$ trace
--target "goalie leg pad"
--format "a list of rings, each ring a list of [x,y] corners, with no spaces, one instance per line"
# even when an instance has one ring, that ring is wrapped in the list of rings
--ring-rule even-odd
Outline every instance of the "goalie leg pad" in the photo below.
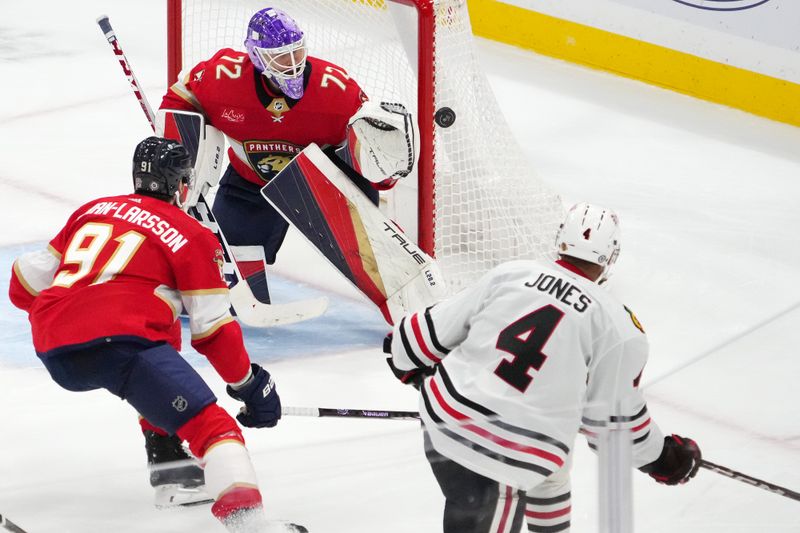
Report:
[[[430,305],[447,295],[447,288],[434,260],[422,251],[360,191],[314,143],[306,148],[261,191],[266,199],[303,234],[332,265],[387,314],[387,321],[392,322],[410,310]]]

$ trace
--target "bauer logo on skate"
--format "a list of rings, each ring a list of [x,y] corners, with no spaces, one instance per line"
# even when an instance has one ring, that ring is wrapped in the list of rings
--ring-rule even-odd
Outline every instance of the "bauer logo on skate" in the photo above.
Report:
[[[99,202],[88,209],[84,215],[95,214],[106,215],[113,212],[112,217],[126,221],[148,230],[159,238],[174,253],[181,249],[188,241],[181,233],[160,217],[140,207],[124,202],[120,204],[116,202]]]

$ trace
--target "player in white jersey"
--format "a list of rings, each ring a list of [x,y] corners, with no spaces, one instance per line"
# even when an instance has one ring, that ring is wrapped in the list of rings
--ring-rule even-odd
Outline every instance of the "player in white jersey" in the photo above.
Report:
[[[403,317],[385,344],[389,365],[400,380],[421,390],[420,410],[425,432],[426,454],[446,499],[444,518],[444,533],[496,533],[519,532],[524,517],[531,532],[568,532],[570,527],[570,457],[577,432],[585,433],[591,448],[596,449],[599,429],[611,421],[631,432],[633,465],[660,482],[671,485],[684,483],[696,474],[702,454],[694,441],[674,435],[664,436],[650,416],[638,385],[648,354],[648,340],[636,316],[599,285],[606,280],[620,250],[618,217],[610,210],[584,203],[572,207],[555,241],[559,258],[555,263],[515,260],[492,269],[476,285],[427,309]]]

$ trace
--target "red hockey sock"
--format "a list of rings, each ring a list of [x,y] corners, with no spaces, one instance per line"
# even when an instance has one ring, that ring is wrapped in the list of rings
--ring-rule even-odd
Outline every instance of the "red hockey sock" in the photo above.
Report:
[[[215,403],[207,406],[177,431],[178,436],[187,441],[192,452],[196,457],[201,458],[205,455],[207,449],[213,444],[222,440],[232,439],[244,443],[244,439],[240,429],[231,416]]]
[[[139,415],[139,423],[143,433],[146,431],[152,431],[159,435],[167,437],[168,433],[162,429],[155,426],[149,422],[143,417]]]

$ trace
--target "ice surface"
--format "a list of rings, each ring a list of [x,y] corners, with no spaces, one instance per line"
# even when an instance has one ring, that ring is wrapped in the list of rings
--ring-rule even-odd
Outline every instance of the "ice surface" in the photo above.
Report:
[[[800,409],[794,392],[800,369],[796,346],[800,343],[799,272],[800,129],[483,40],[480,55],[514,132],[539,174],[561,192],[566,203],[585,200],[617,208],[623,221],[622,254],[610,287],[637,313],[649,335],[653,351],[644,379],[652,413],[663,429],[695,437],[709,460],[799,491]],[[7,283],[12,257],[49,239],[73,209],[91,197],[128,191],[132,147],[150,131],[95,20],[108,13],[142,86],[156,106],[165,87],[163,49],[164,1],[4,2],[0,34],[0,148],[0,281]],[[205,508],[158,512],[152,505],[141,438],[132,409],[102,392],[72,394],[53,385],[33,354],[25,316],[4,300],[0,305],[0,512],[32,533],[222,531]],[[305,523],[313,533],[439,532],[442,498],[423,456],[419,428],[414,422],[288,418],[273,430],[245,430],[270,516]],[[378,313],[292,234],[273,273],[275,296],[286,300],[332,294],[330,313],[298,326],[245,332],[253,358],[271,369],[286,405],[416,410],[416,392],[396,383],[386,369],[378,346],[386,330]],[[652,533],[800,532],[798,503],[703,470],[691,484],[677,488],[659,486],[642,474],[634,474],[636,531]],[[573,479],[573,532],[597,532],[596,460],[578,438]],[[231,413],[238,408],[203,358],[186,351]]]

